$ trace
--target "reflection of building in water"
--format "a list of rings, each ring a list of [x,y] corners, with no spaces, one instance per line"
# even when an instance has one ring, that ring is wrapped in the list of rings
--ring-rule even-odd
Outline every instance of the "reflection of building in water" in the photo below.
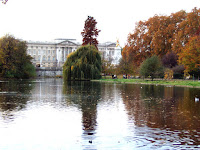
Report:
[[[62,66],[66,60],[68,55],[72,52],[73,52],[78,48],[82,45],[81,44],[72,39],[58,39],[52,42],[45,42],[33,41],[29,41],[27,42],[28,48],[27,53],[33,57],[33,59],[32,61],[35,66],[46,67],[62,67]],[[106,42],[108,43],[103,43],[98,45],[98,48],[101,53],[102,53],[102,57],[107,60],[112,62],[114,64],[118,64],[119,60],[121,57],[121,49],[118,45],[118,47],[116,47],[116,43]]]
[[[33,94],[32,98],[36,100],[48,102],[50,103],[55,102],[59,104],[60,104],[63,99],[62,96],[62,84],[63,84],[62,80],[51,78],[43,80],[36,80],[35,83],[35,87],[32,91],[32,96]]]

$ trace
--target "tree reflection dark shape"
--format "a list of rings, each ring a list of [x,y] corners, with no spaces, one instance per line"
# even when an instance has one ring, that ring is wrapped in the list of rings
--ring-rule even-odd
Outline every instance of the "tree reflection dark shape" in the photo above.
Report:
[[[30,81],[22,80],[23,81],[9,80],[11,81],[4,82],[0,82],[0,110],[2,113],[4,119],[6,120],[13,119],[14,117],[13,110],[18,111],[25,108],[30,95],[30,92],[34,86],[34,83],[29,80]]]
[[[200,103],[195,103],[195,97],[200,97],[200,93],[198,89],[179,87],[171,87],[151,85],[130,85],[126,84],[128,85],[124,85],[124,90],[123,99],[130,118],[134,118],[135,124],[140,127],[148,126],[153,129],[157,128],[158,129],[173,131],[177,131],[180,138],[185,138],[189,135],[195,145],[200,145],[199,137],[200,139]],[[161,137],[166,135],[160,132],[160,133],[155,133]],[[151,134],[156,134],[154,133],[148,133]],[[170,134],[165,136],[169,136]],[[127,97],[128,94],[128,99]]]
[[[70,82],[65,82],[64,87],[64,94],[71,95],[70,98],[69,100],[68,98],[69,103],[73,103],[76,104],[79,109],[81,109],[82,113],[82,118],[83,130],[88,131],[95,130],[96,126],[97,112],[97,103],[101,96],[101,84],[98,82],[80,81],[72,81]],[[77,96],[78,94],[78,98]]]

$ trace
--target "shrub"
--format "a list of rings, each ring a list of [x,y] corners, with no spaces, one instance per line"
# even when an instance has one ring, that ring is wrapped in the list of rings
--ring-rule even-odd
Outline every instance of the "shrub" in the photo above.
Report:
[[[173,79],[173,70],[172,70],[168,68],[167,68],[164,73],[164,79],[168,79],[169,80]]]

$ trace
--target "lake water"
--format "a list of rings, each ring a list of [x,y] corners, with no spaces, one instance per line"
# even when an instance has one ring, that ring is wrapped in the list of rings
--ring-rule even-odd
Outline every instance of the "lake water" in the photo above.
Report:
[[[148,85],[101,83],[97,82],[73,82],[64,84],[62,79],[38,79],[36,80],[8,81],[0,81],[0,150],[51,150],[86,149],[140,149],[200,149],[200,103],[197,99],[200,98],[200,89],[179,87]]]

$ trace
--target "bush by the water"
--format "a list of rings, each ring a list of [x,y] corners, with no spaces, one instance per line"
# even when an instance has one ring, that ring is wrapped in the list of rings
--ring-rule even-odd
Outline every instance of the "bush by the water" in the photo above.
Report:
[[[74,52],[69,55],[68,56],[66,61],[63,67],[63,72],[64,80],[85,80],[96,79],[100,79],[101,77],[101,57],[97,49],[92,45],[87,45],[81,47]]]

